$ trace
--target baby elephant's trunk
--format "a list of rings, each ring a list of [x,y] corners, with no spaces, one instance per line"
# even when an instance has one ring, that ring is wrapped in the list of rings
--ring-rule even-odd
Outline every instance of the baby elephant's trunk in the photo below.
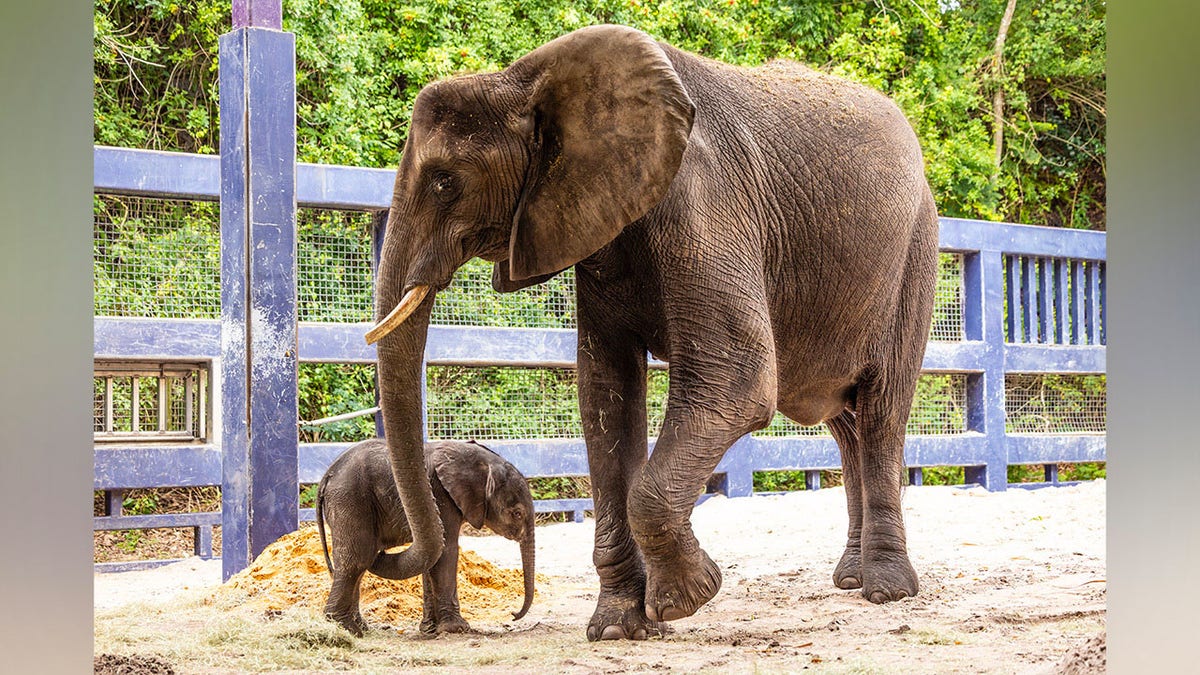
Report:
[[[524,582],[524,604],[518,612],[513,613],[514,620],[522,618],[527,612],[532,604],[534,593],[535,561],[534,530],[533,515],[531,514],[525,537],[521,540],[520,547],[521,552]]]

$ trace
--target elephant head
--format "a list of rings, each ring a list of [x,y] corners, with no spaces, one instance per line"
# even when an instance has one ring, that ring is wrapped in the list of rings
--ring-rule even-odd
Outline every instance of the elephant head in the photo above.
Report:
[[[437,512],[423,466],[421,399],[422,361],[430,313],[436,292],[448,286],[459,267],[475,256],[494,262],[493,285],[504,292],[544,281],[596,252],[663,198],[680,165],[691,129],[695,108],[662,48],[646,34],[620,26],[597,26],[576,31],[545,44],[502,71],[434,82],[419,93],[397,175],[380,265],[377,295],[378,324],[367,335],[368,342],[378,342],[381,400],[394,475],[415,539],[398,568],[409,577],[428,569],[440,556],[442,538]]]
[[[475,528],[487,527],[495,533],[520,543],[524,588],[524,603],[519,611],[513,613],[514,619],[520,619],[526,614],[532,603],[535,583],[535,550],[534,546],[535,514],[532,498],[527,479],[511,464],[482,444],[474,444],[478,452],[462,452],[457,450],[463,446],[448,445],[435,448],[428,458],[433,474],[461,512],[465,520]]]

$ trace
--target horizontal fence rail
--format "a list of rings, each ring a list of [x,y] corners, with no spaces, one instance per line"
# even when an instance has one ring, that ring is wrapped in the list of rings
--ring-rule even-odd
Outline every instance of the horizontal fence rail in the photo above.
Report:
[[[964,466],[966,480],[997,491],[1006,487],[1008,465],[1105,461],[1103,373],[1106,369],[1106,241],[1104,233],[946,218],[940,221],[942,268],[930,340],[925,351],[923,382],[936,392],[905,442],[905,457],[913,483],[920,483],[920,467]],[[220,513],[132,516],[121,513],[120,494],[134,488],[222,485],[221,443],[212,411],[220,409],[221,322],[216,304],[179,307],[159,298],[141,302],[131,295],[101,302],[100,284],[125,285],[127,260],[100,247],[97,253],[97,309],[94,323],[97,399],[94,489],[106,492],[107,515],[95,518],[95,530],[192,526],[198,555],[212,556],[212,528],[220,523]],[[529,478],[587,476],[587,461],[573,400],[573,371],[576,355],[573,278],[568,272],[542,287],[493,299],[489,266],[471,263],[439,298],[426,344],[428,436],[475,437],[502,454]],[[371,369],[376,351],[363,340],[371,315],[371,281],[383,223],[370,215],[390,206],[394,170],[298,164],[296,174],[297,227],[299,231],[298,356],[301,364],[340,364]],[[213,256],[215,204],[191,206],[220,196],[219,157],[97,146],[94,155],[99,247],[123,231],[173,217],[170,227],[187,234],[174,257],[205,260]],[[841,467],[837,445],[823,429],[803,428],[779,416],[770,427],[738,440],[719,464],[709,487],[728,496],[751,495],[756,471],[804,471],[809,489],[820,487],[820,471]],[[486,382],[487,369],[528,370],[526,393],[474,412],[445,413],[461,383]],[[188,437],[149,439],[133,433],[174,429],[150,412],[162,410],[162,381],[181,382]],[[299,484],[312,484],[351,442],[303,442],[297,455]],[[178,264],[155,283],[207,284],[219,299],[215,267],[198,276],[181,278]],[[539,512],[570,512],[580,519],[590,499],[539,500]],[[183,201],[185,208],[166,214],[153,203],[126,208],[125,198]],[[651,391],[665,387],[665,364],[651,361]],[[140,423],[127,434],[114,423],[118,409]],[[113,389],[120,378],[145,385]],[[539,417],[539,426],[522,426],[522,417]],[[657,404],[649,400],[652,433]],[[552,406],[532,415],[526,406]]]

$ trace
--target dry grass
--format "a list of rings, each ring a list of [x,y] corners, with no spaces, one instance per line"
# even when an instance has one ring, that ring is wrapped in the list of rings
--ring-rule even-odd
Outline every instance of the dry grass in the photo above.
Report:
[[[293,607],[279,612],[260,612],[230,596],[208,605],[201,594],[187,600],[172,602],[171,606],[136,604],[114,611],[96,615],[95,653],[156,654],[172,664],[178,672],[222,673],[280,671],[390,673],[402,668],[432,667],[445,672],[470,672],[485,667],[513,672],[539,671],[533,664],[558,662],[565,650],[578,650],[580,643],[579,627],[535,624],[522,630],[496,629],[463,635],[446,635],[432,639],[417,634],[414,626],[403,629],[373,629],[360,639],[321,617],[318,609]]]

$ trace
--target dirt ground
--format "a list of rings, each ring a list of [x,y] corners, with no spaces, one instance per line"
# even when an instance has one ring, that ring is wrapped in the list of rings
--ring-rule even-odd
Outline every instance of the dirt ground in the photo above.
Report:
[[[547,525],[537,531],[538,600],[520,622],[472,619],[474,633],[422,639],[415,623],[378,627],[359,640],[319,618],[323,595],[310,607],[264,613],[247,605],[211,601],[220,586],[220,562],[195,560],[143,572],[95,575],[95,651],[99,656],[160,659],[179,673],[394,671],[441,673],[791,672],[866,673],[1103,673],[1105,614],[1105,482],[1097,481],[1075,486],[995,493],[947,487],[908,487],[904,500],[910,555],[920,577],[920,595],[884,606],[871,605],[856,592],[834,588],[830,576],[844,544],[846,517],[842,488],[740,499],[714,498],[696,508],[692,518],[699,540],[721,568],[724,584],[717,596],[692,617],[674,622],[675,633],[645,642],[587,643],[584,628],[594,606],[597,584],[590,560],[593,522]],[[497,536],[463,538],[463,546],[501,568],[519,568],[518,546]]]

